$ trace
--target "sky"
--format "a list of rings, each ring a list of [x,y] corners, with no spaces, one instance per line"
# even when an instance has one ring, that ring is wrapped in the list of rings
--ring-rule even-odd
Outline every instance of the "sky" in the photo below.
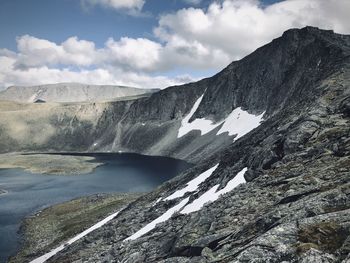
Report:
[[[123,85],[146,88],[163,88],[196,80],[213,75],[233,61],[241,58],[277,37],[290,28],[299,28],[309,25],[327,29],[333,29],[336,33],[350,34],[350,0],[165,0],[0,0],[0,89],[13,85],[33,85],[64,82],[77,82],[91,84],[104,84]]]

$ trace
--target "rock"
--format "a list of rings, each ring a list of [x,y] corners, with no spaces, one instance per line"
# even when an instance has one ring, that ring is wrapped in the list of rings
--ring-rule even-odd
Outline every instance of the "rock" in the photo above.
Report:
[[[313,248],[311,248],[304,256],[300,261],[302,263],[330,263],[337,262],[337,261],[336,257],[327,253],[323,253]]]

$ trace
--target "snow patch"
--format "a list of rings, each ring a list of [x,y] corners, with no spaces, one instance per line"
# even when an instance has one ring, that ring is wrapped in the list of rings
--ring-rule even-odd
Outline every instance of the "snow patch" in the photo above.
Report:
[[[153,204],[152,206],[154,206],[161,201],[162,201],[162,198],[158,198]]]
[[[203,98],[204,94],[199,98],[197,99],[188,115],[184,117],[181,123],[181,127],[179,128],[177,138],[181,137],[193,130],[199,130],[201,133],[201,135],[208,133],[214,129],[222,124],[222,126],[217,133],[217,135],[228,132],[228,136],[237,135],[234,139],[234,141],[238,139],[248,133],[255,128],[259,126],[263,118],[264,112],[260,115],[256,116],[245,111],[240,107],[233,110],[224,120],[217,123],[213,123],[213,121],[203,118],[198,118],[189,123],[189,121],[198,108]]]
[[[242,110],[239,106],[238,108],[234,109],[227,118],[226,118],[224,123],[220,129],[217,133],[217,135],[227,132],[229,136],[236,135],[237,135],[234,139],[234,141],[238,139],[248,133],[252,130],[259,126],[263,118],[264,112],[260,115],[256,116],[257,115],[250,114],[246,111]]]
[[[180,203],[166,211],[165,213],[148,224],[131,236],[125,239],[124,241],[133,240],[134,240],[144,235],[156,227],[157,224],[164,222],[171,218],[172,215],[179,211],[188,203],[189,199],[190,198],[183,199]]]
[[[191,118],[198,108],[203,98],[204,94],[194,103],[194,104],[189,114],[185,117],[183,119],[181,123],[181,127],[179,129],[178,133],[177,138],[179,138],[183,136],[193,130],[198,130],[202,133],[200,134],[203,135],[209,132],[221,124],[222,122],[214,124],[211,120],[208,120],[204,118],[200,118],[196,119],[191,122],[189,122],[190,118]]]
[[[318,62],[317,63],[317,67],[316,65],[317,69],[319,67],[321,63],[321,59],[320,58]]]
[[[215,201],[222,195],[231,191],[239,185],[246,182],[244,178],[244,175],[247,170],[247,167],[246,167],[240,171],[235,177],[228,182],[224,188],[218,191],[217,190],[220,185],[218,184],[214,186],[191,203],[185,206],[183,210],[179,213],[186,214],[187,214],[200,210],[205,204],[210,203]]]
[[[35,95],[34,93],[28,100],[27,102],[31,103],[35,101],[37,97],[36,93]]]
[[[188,182],[186,187],[173,193],[173,194],[164,199],[165,200],[172,200],[183,196],[185,193],[192,192],[196,191],[198,188],[198,186],[208,178],[210,177],[212,173],[216,170],[219,165],[220,164],[218,164],[213,167],[209,169],[202,173],[198,176],[192,180]]]
[[[101,227],[107,223],[118,215],[119,211],[115,213],[114,213],[102,220],[97,223],[91,227],[69,240],[64,244],[63,244],[47,253],[40,257],[35,259],[29,263],[42,263],[44,262],[55,255],[59,252],[63,250],[67,245],[70,245],[80,239],[87,235],[93,231]]]

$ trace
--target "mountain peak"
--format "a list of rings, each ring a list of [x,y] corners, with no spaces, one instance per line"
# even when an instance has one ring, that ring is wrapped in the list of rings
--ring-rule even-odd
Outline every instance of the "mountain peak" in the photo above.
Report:
[[[327,34],[335,34],[333,30],[329,30],[321,29],[317,27],[311,26],[306,26],[302,28],[292,28],[285,31],[284,32],[282,35],[282,37],[290,34]]]
[[[282,36],[263,46],[241,60],[233,62],[214,77],[215,83],[211,83],[208,88],[212,91],[206,93],[193,118],[202,118],[209,115],[214,121],[219,121],[234,109],[238,107],[249,110],[253,113],[259,114],[265,111],[270,115],[279,109],[298,104],[310,99],[321,79],[338,71],[349,63],[350,47],[350,36],[337,34],[330,30],[324,30],[309,26],[301,29],[291,29],[284,32]],[[216,94],[215,99],[209,94]]]
[[[333,44],[342,48],[342,49],[350,47],[350,35],[344,35],[336,33],[332,30],[328,30],[322,29],[315,27],[309,26],[301,28],[295,28],[287,30],[282,34],[282,36],[274,40],[273,42],[277,40],[282,42],[297,41],[303,44],[308,44],[311,40],[324,42],[329,44]]]

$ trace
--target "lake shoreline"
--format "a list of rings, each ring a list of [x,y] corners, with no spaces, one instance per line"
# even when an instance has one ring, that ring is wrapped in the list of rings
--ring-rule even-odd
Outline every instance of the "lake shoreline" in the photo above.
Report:
[[[17,263],[30,261],[44,254],[58,246],[94,224],[108,215],[123,208],[143,194],[137,193],[119,193],[117,194],[97,194],[73,199],[69,201],[54,205],[44,209],[24,218],[21,223],[20,230],[20,234],[21,238],[19,251],[14,255],[9,258],[9,263]]]
[[[44,212],[51,211],[55,214],[55,210],[51,210],[47,207],[56,206],[63,208],[64,213],[73,217],[72,223],[77,222],[82,218],[75,213],[85,209],[90,209],[90,213],[95,214],[94,209],[98,207],[105,211],[99,215],[103,219],[118,206],[110,205],[114,209],[108,210],[93,202],[86,202],[82,205],[73,207],[68,212],[64,205],[59,205],[75,198],[94,195],[101,193],[111,194],[134,193],[148,192],[192,166],[187,162],[175,159],[158,157],[151,157],[137,154],[99,153],[84,157],[83,165],[90,164],[94,166],[100,165],[90,173],[81,176],[69,175],[45,175],[37,173],[32,173],[23,169],[0,169],[0,188],[6,190],[9,194],[1,195],[0,202],[0,256],[0,262],[6,262],[6,259],[17,252],[22,242],[28,255],[37,256],[49,248],[48,237],[52,241],[65,241],[70,235],[57,230],[57,223],[51,223],[50,213]],[[57,159],[60,169],[68,167],[77,163],[75,156],[69,155],[65,156],[35,155],[31,154],[24,157],[19,153],[6,155],[9,158],[14,157],[14,162],[23,161],[27,163],[34,159],[34,166],[53,167]],[[37,215],[30,217],[28,223],[32,219],[42,218],[45,214],[48,220],[38,221],[26,230],[26,236],[32,236],[33,244],[25,241],[29,238],[23,238],[19,233],[20,228],[29,224],[23,224],[23,219],[29,215]],[[72,229],[72,234],[77,234],[76,228],[69,226],[67,230]],[[66,217],[59,214],[55,217],[66,221]],[[0,161],[8,163],[12,161],[1,159],[4,155],[0,155]],[[92,225],[97,221],[91,221],[86,226]],[[117,203],[124,202],[118,197]],[[99,198],[101,203],[105,202],[103,198]],[[23,259],[16,262],[28,262]],[[78,155],[78,161],[83,160]],[[40,245],[35,242],[40,240]],[[68,162],[62,164],[63,160]],[[41,210],[41,213],[34,213]],[[68,226],[69,224],[61,223]]]

